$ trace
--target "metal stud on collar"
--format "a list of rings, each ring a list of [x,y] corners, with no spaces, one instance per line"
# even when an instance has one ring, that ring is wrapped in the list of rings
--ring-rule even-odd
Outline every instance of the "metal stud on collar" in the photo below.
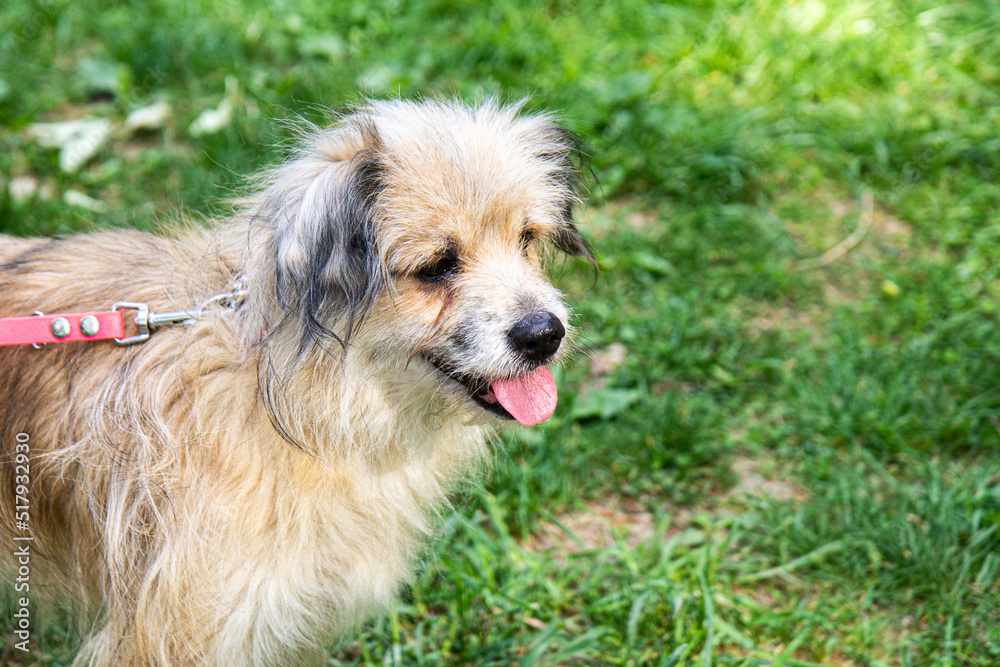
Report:
[[[94,315],[87,315],[80,319],[79,327],[82,334],[86,336],[94,336],[100,331],[100,322]]]
[[[50,326],[50,331],[54,337],[61,339],[65,338],[71,334],[71,326],[68,320],[64,317],[58,317],[53,319]]]

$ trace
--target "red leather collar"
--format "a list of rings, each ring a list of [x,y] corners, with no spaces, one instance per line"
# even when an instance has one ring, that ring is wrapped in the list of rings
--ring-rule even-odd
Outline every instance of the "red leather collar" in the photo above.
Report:
[[[78,313],[63,313],[25,317],[0,318],[0,346],[59,343],[115,339],[124,338],[124,318],[121,310]],[[81,328],[81,321],[88,317],[94,318],[85,322]],[[97,324],[95,332],[93,325],[95,319]]]

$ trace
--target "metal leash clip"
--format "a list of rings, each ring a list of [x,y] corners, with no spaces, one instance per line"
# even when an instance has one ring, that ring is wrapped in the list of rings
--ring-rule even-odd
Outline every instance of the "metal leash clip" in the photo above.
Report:
[[[132,302],[117,302],[112,307],[112,311],[125,310],[136,310],[134,322],[139,332],[136,336],[114,339],[118,345],[130,345],[148,340],[153,330],[166,325],[179,323],[192,324],[200,317],[202,313],[210,304],[219,303],[227,310],[232,311],[240,306],[247,293],[239,281],[234,290],[212,296],[196,308],[189,310],[151,313],[146,303]]]
[[[151,313],[146,303],[130,302],[117,302],[112,307],[112,311],[131,309],[136,311],[134,322],[139,331],[137,335],[113,340],[120,345],[130,345],[148,340],[152,331],[158,327],[182,322],[186,323],[194,321],[199,316],[199,310],[171,311],[163,313]]]
[[[115,338],[114,341],[120,345],[130,345],[148,340],[149,336],[149,311],[148,307],[145,303],[129,302],[118,302],[113,305],[111,310],[115,311],[129,309],[136,311],[134,322],[139,331],[138,335],[122,338]]]

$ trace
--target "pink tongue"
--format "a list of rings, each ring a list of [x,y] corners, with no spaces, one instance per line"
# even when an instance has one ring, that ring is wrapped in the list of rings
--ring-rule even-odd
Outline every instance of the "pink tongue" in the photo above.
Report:
[[[497,380],[491,383],[491,387],[500,404],[518,421],[525,426],[532,426],[543,422],[553,414],[558,398],[556,385],[552,375],[546,367],[542,366],[530,373],[510,380]]]

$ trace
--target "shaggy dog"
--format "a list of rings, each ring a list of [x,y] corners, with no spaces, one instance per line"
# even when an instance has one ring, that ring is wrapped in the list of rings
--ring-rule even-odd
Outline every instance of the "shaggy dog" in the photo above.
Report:
[[[15,487],[29,478],[32,592],[42,585],[80,601],[98,619],[76,662],[82,665],[300,665],[314,657],[323,639],[350,631],[366,614],[390,603],[447,489],[480,459],[497,420],[514,418],[529,425],[546,419],[555,407],[556,389],[546,365],[557,362],[567,346],[569,312],[539,264],[548,247],[593,260],[572,222],[578,154],[571,136],[543,115],[524,115],[514,106],[376,101],[309,135],[289,161],[266,174],[230,218],[161,235],[115,230],[48,240],[0,237],[0,317],[106,309],[114,301],[144,302],[154,312],[197,308],[183,325],[161,327],[141,345],[117,346],[111,341],[0,348],[0,533],[5,545],[15,545]],[[4,570],[13,580],[19,564],[4,547]]]

